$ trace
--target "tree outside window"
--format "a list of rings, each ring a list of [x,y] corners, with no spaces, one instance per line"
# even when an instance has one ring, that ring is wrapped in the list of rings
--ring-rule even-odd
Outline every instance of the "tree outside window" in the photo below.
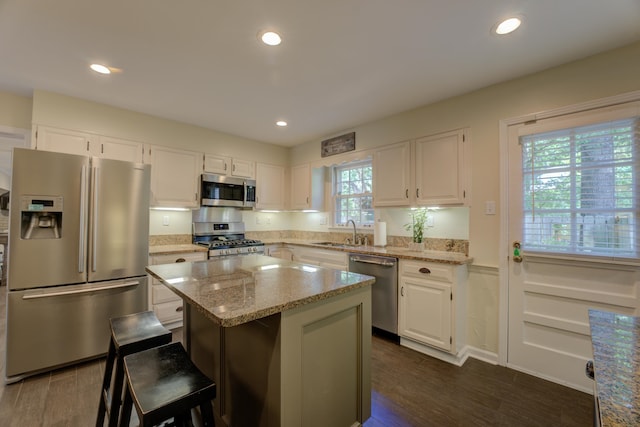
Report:
[[[344,224],[351,219],[359,226],[368,225],[372,225],[374,221],[374,212],[372,202],[372,166],[371,161],[352,163],[334,168],[335,224]]]

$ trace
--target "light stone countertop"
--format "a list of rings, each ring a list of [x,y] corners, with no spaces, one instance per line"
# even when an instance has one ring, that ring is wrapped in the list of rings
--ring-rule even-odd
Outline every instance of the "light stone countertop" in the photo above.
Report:
[[[594,367],[596,387],[603,427],[622,426],[640,426],[640,318],[626,315],[596,310],[589,310],[590,327],[594,358]]]
[[[387,246],[383,247],[354,245],[340,247],[317,244],[317,241],[296,239],[277,239],[271,240],[267,239],[263,241],[265,245],[274,244],[289,244],[344,252],[396,257],[402,259],[407,259],[456,265],[469,264],[473,263],[473,258],[469,257],[462,253],[457,252],[435,251],[430,250],[420,251],[413,251],[405,247],[395,247]]]
[[[180,253],[203,252],[207,252],[208,250],[206,247],[198,245],[190,244],[174,244],[172,245],[157,245],[149,246],[149,254],[152,255],[178,254]]]
[[[282,312],[299,306],[334,297],[371,284],[375,281],[374,277],[349,272],[317,267],[260,255],[230,257],[223,259],[204,261],[166,264],[147,266],[146,271],[164,284],[211,320],[224,327],[231,327]]]

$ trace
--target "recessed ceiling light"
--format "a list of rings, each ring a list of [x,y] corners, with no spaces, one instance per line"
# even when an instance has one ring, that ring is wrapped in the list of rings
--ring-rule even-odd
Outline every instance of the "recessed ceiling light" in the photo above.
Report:
[[[95,63],[90,65],[90,68],[94,71],[101,74],[109,74],[112,72],[111,71],[108,67],[101,64],[97,64]]]
[[[271,46],[276,46],[280,44],[282,40],[279,34],[276,33],[271,31],[268,31],[261,34],[260,38],[263,42],[264,43]]]
[[[516,17],[512,17],[505,20],[499,23],[495,28],[495,33],[501,35],[509,34],[517,29],[521,24],[521,19]]]
[[[277,126],[281,127],[285,127],[289,124],[285,121],[280,120],[282,121],[277,121],[276,124]]]

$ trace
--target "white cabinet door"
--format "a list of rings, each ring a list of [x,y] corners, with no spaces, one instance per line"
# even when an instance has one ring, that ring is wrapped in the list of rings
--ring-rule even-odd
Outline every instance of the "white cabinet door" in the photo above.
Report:
[[[237,159],[232,159],[231,164],[231,175],[239,177],[249,178],[253,179],[255,176],[255,171],[254,162],[245,160]]]
[[[305,263],[344,271],[348,270],[348,257],[347,253],[341,251],[328,249],[321,249],[298,246],[296,246],[293,255],[293,260],[297,262]]]
[[[153,310],[162,324],[174,327],[182,327],[183,307],[182,299],[176,294],[153,277],[148,274],[149,282],[151,285],[149,295],[149,310]],[[151,255],[148,262],[152,265],[186,262],[202,261],[207,259],[207,252],[190,252],[183,253],[156,255]]]
[[[384,206],[409,206],[415,199],[415,194],[411,180],[411,141],[401,142],[377,149],[374,153],[373,164],[373,203],[375,207]]]
[[[290,197],[290,208],[294,210],[313,210],[318,211],[323,210],[324,204],[324,180],[325,168],[323,167],[312,169],[309,164],[302,164],[291,168]]]
[[[415,141],[416,189],[416,200],[419,205],[463,205],[465,200],[464,187],[464,167],[463,146],[465,135],[463,130],[460,130],[422,138]]]
[[[283,166],[260,163],[256,163],[256,178],[257,194],[256,209],[281,210],[285,208],[285,169]]]
[[[310,168],[309,164],[303,164],[291,168],[291,209],[298,210],[305,209],[309,209],[310,203],[310,191],[311,187],[310,182]]]
[[[255,176],[255,171],[254,162],[240,159],[232,159],[231,157],[208,154],[204,154],[204,172],[222,175],[228,175],[253,179]]]
[[[151,205],[166,207],[185,207],[190,208],[199,206],[198,197],[198,186],[202,164],[202,154],[183,150],[178,150],[157,146],[149,146],[148,150],[151,167]]]
[[[71,130],[54,128],[42,126],[37,126],[35,136],[36,149],[64,153],[82,155],[92,155],[91,150],[91,144],[98,144],[99,136]]]
[[[231,159],[230,157],[212,155],[210,154],[204,154],[204,173],[210,173],[224,175],[228,174],[230,169]]]
[[[451,297],[451,285],[446,283],[409,277],[401,276],[399,290],[399,305],[399,335],[448,351],[452,350],[452,336],[451,331],[452,317],[451,308],[452,304]]]
[[[143,143],[111,137],[101,136],[99,142],[100,157],[109,159],[127,161],[141,163],[143,162]]]
[[[42,150],[73,154],[93,156],[102,158],[142,163],[143,159],[143,144],[138,142],[113,137],[98,135],[70,130],[43,126],[37,126],[36,131],[36,148]]]

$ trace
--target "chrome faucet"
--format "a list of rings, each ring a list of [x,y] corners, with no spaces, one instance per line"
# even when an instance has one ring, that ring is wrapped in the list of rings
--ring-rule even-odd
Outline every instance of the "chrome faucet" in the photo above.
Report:
[[[347,226],[348,226],[350,222],[353,224],[353,231],[352,244],[355,245],[356,245],[356,224],[354,220],[350,219],[346,222]]]

